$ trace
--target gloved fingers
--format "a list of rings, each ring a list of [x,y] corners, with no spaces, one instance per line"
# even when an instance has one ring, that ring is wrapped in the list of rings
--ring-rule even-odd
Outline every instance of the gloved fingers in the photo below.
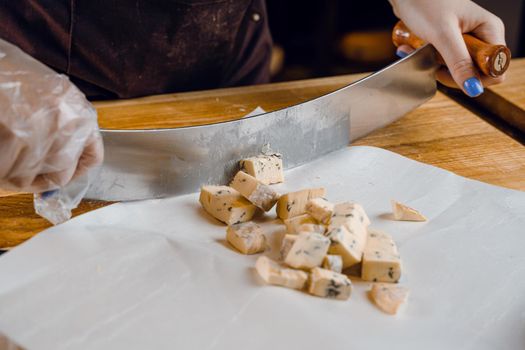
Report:
[[[437,70],[436,75],[436,79],[442,84],[448,87],[452,88],[459,89],[458,85],[457,85],[449,71],[448,68],[444,66]],[[493,85],[498,84],[504,81],[504,75],[496,78],[488,76],[482,75],[480,78],[483,86],[489,86]]]
[[[69,183],[72,179],[75,172],[77,166],[77,162],[73,162],[75,163],[70,164],[66,169],[50,173],[42,174],[44,178],[48,181],[51,186],[56,188],[63,187]]]
[[[60,187],[57,185],[52,181],[47,178],[47,174],[41,174],[37,176],[36,176],[31,184],[25,187],[25,191],[35,193],[40,193],[52,190],[58,189]]]
[[[89,144],[93,142],[93,138],[98,132],[94,123],[87,123],[83,119],[69,117],[74,112],[67,112],[63,111],[60,115],[64,117],[60,126],[54,135],[54,141],[47,153],[43,166],[40,173],[48,175],[49,180],[53,181],[60,187],[65,186],[72,178],[75,173],[81,157],[85,151]]]
[[[31,192],[31,185],[36,178],[37,177],[17,176],[13,176],[15,177],[10,177],[3,180],[1,185],[2,189],[14,191]]]
[[[28,171],[22,176],[11,179],[12,185],[20,190],[36,193],[52,190],[66,185],[72,178],[77,167],[78,159],[74,158],[75,151],[72,149],[74,145],[69,144],[62,138],[58,138],[53,144],[44,159],[40,161],[40,165],[35,175],[30,176]]]
[[[100,132],[96,131],[91,136],[86,143],[86,146],[82,154],[79,159],[76,170],[73,176],[73,180],[74,179],[83,175],[87,172],[90,168],[98,166],[102,164],[104,155],[104,151],[102,139]]]
[[[23,148],[23,146],[16,142],[16,137],[14,133],[9,126],[4,123],[0,121],[0,179],[7,179],[11,172],[13,168],[17,163],[19,155]]]

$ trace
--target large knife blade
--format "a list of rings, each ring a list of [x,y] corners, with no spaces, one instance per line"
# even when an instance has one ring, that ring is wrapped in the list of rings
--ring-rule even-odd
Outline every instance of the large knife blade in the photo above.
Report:
[[[269,145],[272,151],[283,154],[285,168],[293,168],[346,146],[352,141],[394,121],[434,96],[436,89],[434,74],[437,67],[435,50],[428,44],[401,60],[367,77],[326,95],[283,109],[243,119],[207,125],[167,129],[127,130],[101,130],[105,147],[105,160],[87,194],[87,198],[115,201],[156,198],[196,192],[202,184],[226,184],[237,169],[239,159],[260,154],[264,145]]]

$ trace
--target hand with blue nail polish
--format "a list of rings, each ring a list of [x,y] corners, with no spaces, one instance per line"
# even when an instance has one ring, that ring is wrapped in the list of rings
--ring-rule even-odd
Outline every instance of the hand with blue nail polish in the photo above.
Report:
[[[462,37],[462,33],[469,33],[488,43],[505,45],[505,31],[503,22],[496,16],[469,0],[389,0],[397,17],[401,19],[417,36],[430,43],[439,51],[447,66],[439,69],[436,75],[437,79],[446,86],[460,88],[470,97],[476,97],[483,93],[484,87],[502,82],[505,76],[495,78],[482,75],[475,67]],[[398,56],[405,56],[411,52],[410,47],[400,47],[398,49]]]
[[[484,90],[483,86],[480,80],[476,77],[473,77],[466,79],[463,84],[463,88],[467,95],[471,97],[476,97],[482,94]]]
[[[409,55],[410,54],[401,48],[398,48],[396,52],[396,55],[401,58],[403,58]]]

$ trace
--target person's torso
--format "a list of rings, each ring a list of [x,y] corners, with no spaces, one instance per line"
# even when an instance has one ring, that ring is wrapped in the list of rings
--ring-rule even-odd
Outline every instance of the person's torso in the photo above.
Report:
[[[268,80],[268,66],[271,50],[271,39],[267,24],[265,7],[263,0],[139,0],[135,1],[117,0],[21,0],[0,3],[0,37],[17,45],[33,56],[56,70],[67,74],[90,98],[123,98],[179,91],[184,91],[264,82]]]

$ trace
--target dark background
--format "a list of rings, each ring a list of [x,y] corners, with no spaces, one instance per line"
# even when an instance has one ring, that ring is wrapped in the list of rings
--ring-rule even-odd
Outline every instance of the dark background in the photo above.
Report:
[[[390,40],[391,29],[397,21],[387,0],[352,1],[346,0],[313,0],[309,1],[299,0],[267,0],[270,28],[275,42],[273,69],[273,81],[279,81],[300,79],[377,70],[395,60],[395,49]],[[506,26],[507,44],[515,57],[525,57],[525,0],[477,0],[476,2],[503,19]]]

